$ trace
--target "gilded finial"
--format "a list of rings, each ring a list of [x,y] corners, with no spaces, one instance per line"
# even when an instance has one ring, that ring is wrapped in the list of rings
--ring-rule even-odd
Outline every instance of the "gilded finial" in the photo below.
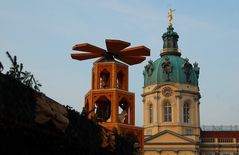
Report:
[[[172,26],[173,14],[173,13],[175,10],[174,8],[174,10],[170,8],[168,12],[168,13],[169,26]]]

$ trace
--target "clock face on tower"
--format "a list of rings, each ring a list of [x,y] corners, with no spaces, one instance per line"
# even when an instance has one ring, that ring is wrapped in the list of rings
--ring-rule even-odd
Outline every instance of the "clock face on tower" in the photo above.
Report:
[[[168,97],[170,97],[172,94],[172,89],[169,87],[164,87],[162,90],[162,92],[163,96]]]

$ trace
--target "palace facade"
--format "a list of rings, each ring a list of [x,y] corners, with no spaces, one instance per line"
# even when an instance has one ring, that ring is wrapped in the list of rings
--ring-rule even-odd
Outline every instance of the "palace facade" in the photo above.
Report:
[[[144,155],[200,155],[198,154],[206,155],[239,155],[239,129],[237,126],[225,127],[208,127],[200,128],[200,95],[198,81],[200,68],[196,62],[192,64],[191,63],[188,58],[181,58],[181,52],[178,47],[178,41],[179,35],[175,32],[171,22],[171,20],[167,30],[162,36],[163,42],[163,49],[161,50],[160,57],[155,61],[149,61],[143,72],[144,78],[144,84],[142,98],[143,96],[144,116]]]

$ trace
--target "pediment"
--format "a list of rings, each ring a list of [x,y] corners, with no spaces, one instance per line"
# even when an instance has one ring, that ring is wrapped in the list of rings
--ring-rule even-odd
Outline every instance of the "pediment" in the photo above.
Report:
[[[195,144],[195,141],[189,138],[183,136],[174,132],[167,130],[161,132],[146,138],[145,140],[145,144],[167,144],[171,143],[172,144],[181,144],[179,143],[186,144]]]

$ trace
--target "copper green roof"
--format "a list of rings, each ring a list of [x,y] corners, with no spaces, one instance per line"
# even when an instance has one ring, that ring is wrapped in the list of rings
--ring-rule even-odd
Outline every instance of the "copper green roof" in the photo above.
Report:
[[[146,86],[157,83],[161,84],[166,83],[176,83],[198,85],[199,69],[198,65],[197,63],[191,64],[187,58],[185,59],[181,57],[181,54],[178,49],[178,45],[177,42],[179,37],[177,33],[172,30],[174,30],[172,26],[168,26],[166,34],[165,32],[162,37],[164,42],[163,47],[163,49],[160,55],[161,57],[155,61],[149,61],[149,63],[145,66],[145,70],[143,71],[144,79],[144,86]]]

